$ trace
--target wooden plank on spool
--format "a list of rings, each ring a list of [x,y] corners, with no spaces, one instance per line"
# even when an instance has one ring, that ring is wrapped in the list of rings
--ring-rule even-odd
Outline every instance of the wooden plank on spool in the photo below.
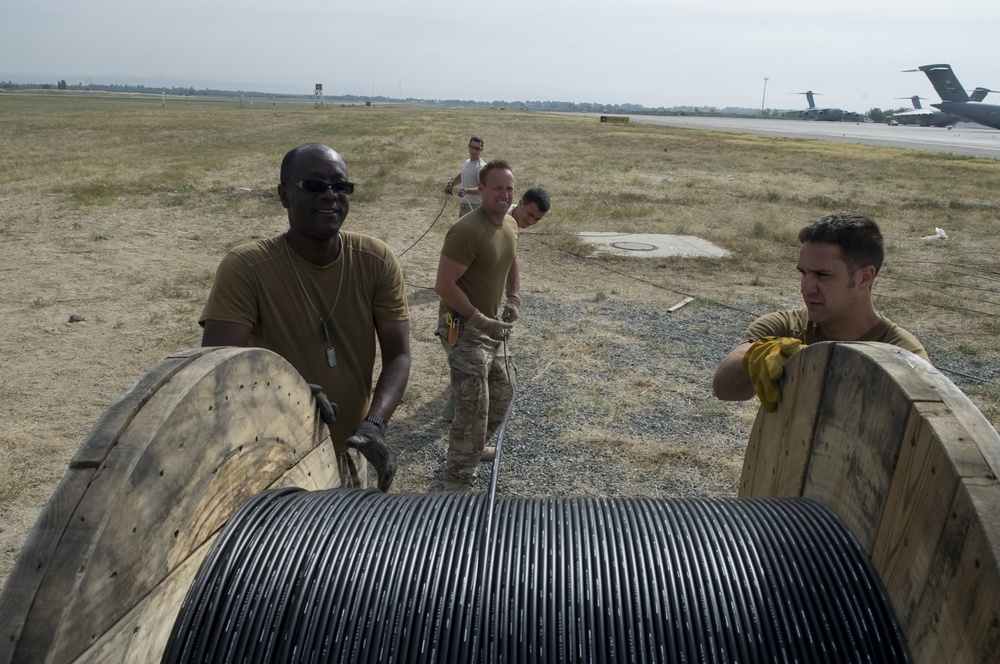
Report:
[[[744,460],[739,489],[740,497],[765,496],[797,496],[801,495],[808,460],[810,456],[816,416],[824,387],[834,343],[823,343],[807,347],[790,358],[785,366],[785,375],[781,381],[782,397],[775,412],[769,414],[761,407],[754,423]]]
[[[1000,649],[1000,507],[1000,436],[962,392],[926,361],[885,343],[837,343],[829,364],[802,495],[820,501],[835,510],[870,556],[882,579],[917,663],[995,663]],[[777,473],[779,455],[773,450],[787,444],[782,427],[797,428],[777,416],[787,404],[798,410],[804,406],[783,400],[775,414],[758,413],[743,472],[751,477],[741,495],[779,495],[780,485],[756,480],[766,476],[760,466]],[[807,358],[813,347],[800,352]]]
[[[994,477],[1000,477],[1000,435],[982,414],[959,389],[948,381],[951,390],[943,390],[942,401],[960,418]]]
[[[311,392],[301,377],[280,356],[260,349],[222,348],[198,358],[160,387],[136,414],[105,457],[69,521],[48,564],[49,570],[34,598],[14,655],[19,661],[32,661],[40,652],[55,661],[70,661],[82,654],[218,530],[233,511],[249,497],[275,483],[317,446],[326,429],[318,420]],[[339,483],[335,472],[326,485]]]
[[[952,410],[940,402],[914,403],[901,450],[872,549],[871,558],[893,603],[901,627],[906,631],[912,621],[913,613],[929,582],[931,563],[939,547],[949,516],[949,509],[964,480],[972,478],[987,480],[989,471],[970,433]]]
[[[88,661],[97,661],[103,664],[144,664],[160,660],[169,640],[175,620],[190,587],[215,538],[216,533],[204,543],[176,568],[130,611],[104,633],[82,658]],[[336,474],[336,459],[331,440],[327,436],[320,444],[269,488],[298,487],[308,490],[323,490],[329,488],[329,478]],[[356,450],[348,450],[352,454],[357,454]]]
[[[1000,513],[1000,487],[995,478],[990,481],[964,481],[950,506],[949,516],[931,567],[928,585],[913,613],[912,623],[907,634],[914,660],[918,664],[945,662],[949,664],[995,664],[1000,648]]]
[[[871,553],[877,524],[884,504],[906,429],[911,407],[911,392],[899,383],[905,383],[917,393],[922,392],[910,373],[889,371],[897,359],[887,352],[876,358],[852,344],[836,344],[831,360],[831,370],[821,404],[814,437],[813,450],[802,495],[823,502],[837,513],[856,537],[864,550]]]
[[[20,640],[26,617],[40,585],[49,571],[49,562],[61,537],[108,451],[116,445],[121,434],[152,395],[184,367],[214,349],[198,348],[169,356],[140,378],[105,411],[85,439],[71,461],[69,468],[44,508],[24,544],[0,596],[0,662],[13,662],[13,646]]]
[[[214,535],[159,584],[134,607],[98,639],[78,660],[106,664],[144,664],[160,661],[168,643],[177,616],[190,587],[196,577],[200,567],[214,540]]]

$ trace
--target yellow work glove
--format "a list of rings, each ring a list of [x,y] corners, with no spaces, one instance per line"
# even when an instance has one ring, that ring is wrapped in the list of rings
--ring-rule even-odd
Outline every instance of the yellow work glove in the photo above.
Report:
[[[796,338],[764,337],[753,342],[743,357],[741,363],[742,367],[748,372],[755,391],[767,412],[774,412],[781,395],[778,380],[782,377],[784,365],[788,359],[806,345]]]

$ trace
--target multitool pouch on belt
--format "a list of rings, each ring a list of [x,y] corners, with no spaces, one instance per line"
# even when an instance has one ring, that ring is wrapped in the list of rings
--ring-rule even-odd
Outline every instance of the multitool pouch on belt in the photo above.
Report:
[[[448,330],[448,334],[447,339],[449,346],[455,347],[458,342],[461,323],[461,318],[448,312],[445,318]]]

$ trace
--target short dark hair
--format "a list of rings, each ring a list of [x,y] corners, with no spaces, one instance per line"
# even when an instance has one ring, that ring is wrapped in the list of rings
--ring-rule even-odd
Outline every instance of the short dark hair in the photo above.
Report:
[[[481,137],[474,135],[469,139],[470,143],[474,142],[478,142],[480,145],[485,146],[485,143]]]
[[[535,187],[527,190],[521,197],[524,205],[529,205],[534,203],[540,212],[544,214],[548,212],[550,208],[550,197],[544,189]]]
[[[489,162],[480,170],[478,176],[479,182],[485,186],[488,173],[492,170],[497,169],[512,171],[511,167],[506,160],[501,159],[497,159]]]
[[[839,247],[843,259],[852,273],[858,269],[870,265],[874,266],[877,275],[884,261],[884,240],[879,228],[875,221],[861,214],[849,212],[837,212],[811,222],[800,230],[798,238],[800,243],[813,242],[832,244]]]
[[[284,183],[288,181],[291,169],[297,156],[302,152],[319,149],[326,150],[333,150],[326,145],[318,143],[310,143],[293,148],[284,155],[280,167],[280,182]]]

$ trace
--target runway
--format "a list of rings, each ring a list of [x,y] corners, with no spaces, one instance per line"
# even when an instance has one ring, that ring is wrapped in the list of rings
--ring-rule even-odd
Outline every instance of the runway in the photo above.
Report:
[[[812,139],[951,154],[953,155],[1000,159],[1000,131],[970,123],[960,123],[952,129],[910,126],[888,126],[887,124],[798,120],[779,120],[746,118],[635,115],[628,115],[631,122],[670,125],[674,126],[797,138],[807,140]],[[577,115],[598,118],[603,114],[583,113]]]

